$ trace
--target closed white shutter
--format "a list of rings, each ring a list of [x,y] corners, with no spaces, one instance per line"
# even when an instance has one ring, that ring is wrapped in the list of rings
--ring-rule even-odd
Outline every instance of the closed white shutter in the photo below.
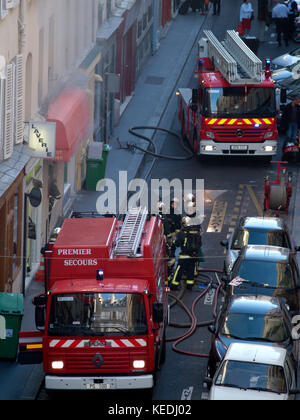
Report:
[[[0,19],[2,19],[8,14],[7,5],[7,0],[0,0]]]
[[[15,63],[15,69],[16,73],[15,80],[15,93],[14,97],[15,101],[14,122],[15,120],[15,133],[14,131],[15,144],[19,144],[23,142],[23,125],[24,117],[23,119],[24,109],[24,74],[23,55],[21,54],[16,56],[14,61]]]
[[[13,152],[14,136],[14,84],[15,64],[8,64],[6,67],[6,72],[5,95],[4,130],[4,134],[3,155],[4,159],[10,158]]]
[[[4,102],[5,94],[5,78],[0,76],[0,162],[3,158],[3,154],[4,136],[4,124],[5,106],[5,100]]]

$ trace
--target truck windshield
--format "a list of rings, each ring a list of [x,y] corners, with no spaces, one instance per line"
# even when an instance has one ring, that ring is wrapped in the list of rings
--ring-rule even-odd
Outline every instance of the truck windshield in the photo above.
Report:
[[[204,115],[214,117],[241,117],[245,118],[268,117],[272,117],[276,115],[276,104],[274,88],[258,87],[220,87],[208,88],[205,90],[204,101]]]
[[[147,333],[147,322],[146,313],[143,295],[131,293],[77,293],[75,294],[60,294],[53,296],[51,302],[50,319],[48,329],[48,334],[52,336],[107,336],[142,335]]]

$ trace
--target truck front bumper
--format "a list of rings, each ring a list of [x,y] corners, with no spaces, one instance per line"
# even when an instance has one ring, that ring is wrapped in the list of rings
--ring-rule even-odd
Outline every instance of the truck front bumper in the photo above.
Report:
[[[249,142],[245,143],[218,142],[212,141],[214,140],[200,140],[198,150],[198,155],[213,155],[224,156],[228,155],[247,156],[272,156],[276,154],[277,150],[277,140],[267,140],[261,143],[253,143]]]
[[[149,374],[148,375],[128,376],[104,376],[100,377],[96,376],[64,376],[46,375],[45,380],[45,388],[55,390],[114,390],[137,389],[147,389],[152,388],[154,384],[153,375]]]

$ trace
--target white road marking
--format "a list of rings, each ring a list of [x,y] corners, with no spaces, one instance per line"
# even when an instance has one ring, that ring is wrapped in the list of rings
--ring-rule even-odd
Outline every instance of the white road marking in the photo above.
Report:
[[[193,391],[194,388],[192,386],[188,388],[183,390],[181,397],[181,400],[191,400],[192,395]]]

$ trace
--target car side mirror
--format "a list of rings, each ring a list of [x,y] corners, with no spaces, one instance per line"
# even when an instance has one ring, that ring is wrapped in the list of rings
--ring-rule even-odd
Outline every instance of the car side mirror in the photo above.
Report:
[[[229,246],[228,240],[223,240],[219,242],[221,243],[220,244],[226,248],[227,250]]]
[[[208,327],[208,331],[213,334],[217,333],[216,332],[216,327],[213,325],[209,325]]]
[[[295,252],[299,252],[300,250],[300,246],[295,246]]]

